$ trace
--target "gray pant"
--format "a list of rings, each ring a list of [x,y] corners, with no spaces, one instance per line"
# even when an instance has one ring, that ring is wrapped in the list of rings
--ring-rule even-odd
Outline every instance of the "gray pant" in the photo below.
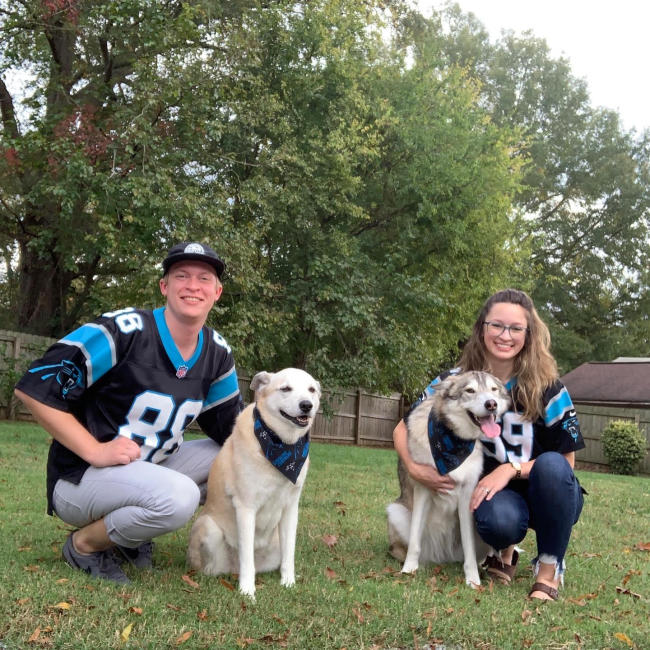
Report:
[[[83,527],[103,517],[109,538],[116,544],[133,549],[146,541],[182,527],[189,521],[198,507],[202,490],[204,494],[210,467],[221,447],[208,438],[183,442],[177,452],[161,463],[157,464],[138,460],[129,464],[101,468],[89,467],[78,486],[60,478],[55,485],[53,503],[56,514],[65,522],[76,527]]]

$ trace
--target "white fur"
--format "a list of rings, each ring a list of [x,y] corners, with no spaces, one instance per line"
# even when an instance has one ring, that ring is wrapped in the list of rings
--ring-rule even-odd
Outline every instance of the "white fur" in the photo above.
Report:
[[[209,575],[239,572],[239,590],[254,599],[256,573],[280,569],[281,585],[290,586],[295,584],[294,560],[299,500],[309,465],[308,457],[295,484],[283,475],[266,459],[254,434],[253,403],[237,417],[233,432],[216,458],[210,471],[205,508],[192,527],[188,550],[188,561],[191,566]],[[306,372],[292,367],[276,373],[260,372],[252,379],[251,388],[256,391],[256,404],[264,423],[286,443],[295,444],[310,428],[319,407],[320,385]],[[293,417],[304,415],[300,402],[312,402],[307,425],[302,427],[283,416],[281,412]]]
[[[477,443],[468,458],[448,475],[455,481],[455,487],[448,493],[433,491],[410,478],[405,471],[399,471],[402,494],[398,500],[387,507],[389,536],[392,554],[401,559],[402,550],[408,546],[402,572],[411,573],[416,571],[421,564],[463,561],[466,584],[475,587],[480,584],[477,558],[485,557],[488,548],[477,535],[469,505],[472,494],[482,472],[483,460],[481,444]],[[479,417],[487,415],[486,405],[490,399],[496,401],[496,416],[501,416],[507,409],[509,402],[508,396],[501,382],[487,373],[471,372],[449,377],[437,387],[434,395],[426,399],[411,413],[407,424],[409,453],[417,463],[434,465],[428,438],[428,417],[431,410],[459,437],[469,440],[478,440],[483,433],[467,412]]]

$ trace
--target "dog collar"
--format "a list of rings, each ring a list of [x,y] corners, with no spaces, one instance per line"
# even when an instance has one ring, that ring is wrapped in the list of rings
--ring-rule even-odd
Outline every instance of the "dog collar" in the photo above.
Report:
[[[473,451],[475,444],[475,440],[466,440],[457,436],[447,427],[440,421],[435,418],[434,410],[429,411],[428,426],[428,435],[431,452],[437,469],[441,475],[447,474],[461,465]]]
[[[257,407],[254,407],[253,415],[254,419],[254,432],[257,439],[267,460],[287,478],[295,484],[307,458],[309,449],[309,433],[304,434],[294,445],[285,443],[270,429],[262,419]]]

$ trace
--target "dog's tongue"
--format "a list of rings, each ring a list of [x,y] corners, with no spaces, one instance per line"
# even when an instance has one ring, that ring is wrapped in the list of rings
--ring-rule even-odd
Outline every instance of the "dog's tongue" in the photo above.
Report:
[[[500,428],[495,419],[493,415],[489,415],[479,419],[480,427],[485,436],[489,438],[494,438],[499,436],[501,432]]]

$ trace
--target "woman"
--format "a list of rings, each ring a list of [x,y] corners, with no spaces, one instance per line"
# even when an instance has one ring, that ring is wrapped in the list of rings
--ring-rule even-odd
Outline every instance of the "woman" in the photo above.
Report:
[[[523,540],[529,527],[536,530],[538,553],[533,561],[536,580],[528,597],[543,600],[558,599],[558,584],[563,580],[565,555],[572,527],[578,519],[583,505],[583,492],[573,472],[576,451],[585,446],[569,394],[559,380],[556,363],[550,352],[550,333],[538,315],[530,297],[521,290],[507,289],[492,295],[484,305],[462,354],[457,371],[466,370],[486,370],[501,379],[511,393],[513,404],[502,420],[502,436],[490,441],[484,441],[485,463],[483,475],[474,491],[470,506],[474,512],[478,532],[482,539],[496,550],[498,555],[488,557],[484,566],[490,575],[508,585],[513,579],[518,559],[515,544]],[[453,488],[453,480],[438,473],[434,466],[414,463],[408,452],[405,425],[402,419],[393,433],[395,448],[411,476],[432,489],[445,492]],[[421,399],[435,390],[435,385],[450,372],[435,379],[426,389]]]

